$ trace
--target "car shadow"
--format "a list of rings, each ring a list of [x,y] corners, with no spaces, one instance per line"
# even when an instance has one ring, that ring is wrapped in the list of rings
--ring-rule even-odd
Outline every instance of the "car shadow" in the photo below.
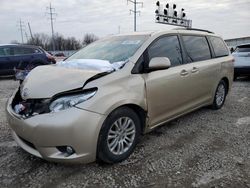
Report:
[[[250,82],[250,76],[246,76],[242,77],[238,77],[235,81],[236,82],[240,81],[241,82]]]
[[[0,81],[3,80],[15,80],[15,76],[0,76]]]

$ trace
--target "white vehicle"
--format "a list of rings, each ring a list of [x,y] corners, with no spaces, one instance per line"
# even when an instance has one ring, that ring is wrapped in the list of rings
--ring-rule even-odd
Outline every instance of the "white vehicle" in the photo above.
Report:
[[[235,79],[240,76],[250,76],[250,43],[248,44],[244,44],[237,46],[235,51],[234,51],[232,55],[233,55],[235,59],[234,70],[234,77]]]

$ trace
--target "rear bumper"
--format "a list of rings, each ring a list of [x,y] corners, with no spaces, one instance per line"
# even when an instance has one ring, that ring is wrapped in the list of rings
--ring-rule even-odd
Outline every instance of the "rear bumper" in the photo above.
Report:
[[[235,67],[234,70],[234,74],[237,76],[250,76],[250,66],[245,66],[243,67]]]

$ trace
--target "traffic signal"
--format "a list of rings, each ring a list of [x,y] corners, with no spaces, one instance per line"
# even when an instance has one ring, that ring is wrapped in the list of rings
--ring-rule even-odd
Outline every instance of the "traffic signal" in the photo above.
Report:
[[[168,12],[165,8],[164,11],[164,15],[168,15]]]
[[[173,4],[173,9],[176,9],[176,4]]]
[[[158,0],[156,3],[156,6],[160,6],[160,2]]]
[[[177,11],[174,11],[174,16],[177,17]]]

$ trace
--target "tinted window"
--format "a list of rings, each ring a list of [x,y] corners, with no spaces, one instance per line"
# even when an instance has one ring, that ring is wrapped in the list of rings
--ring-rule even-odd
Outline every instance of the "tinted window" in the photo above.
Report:
[[[206,60],[211,58],[211,55],[208,43],[205,37],[201,36],[183,36],[183,40],[187,51],[187,55],[190,61],[191,60],[192,62]]]
[[[0,57],[6,56],[10,56],[11,55],[10,48],[8,47],[0,47]]]
[[[18,55],[33,54],[34,53],[34,49],[30,48],[23,48],[17,47],[15,48],[14,49],[14,55]]]
[[[155,57],[165,57],[169,58],[171,62],[171,66],[176,66],[181,64],[182,63],[182,59],[181,50],[178,38],[177,36],[169,36],[161,38],[155,42],[150,46],[148,50],[149,60],[150,60]]]
[[[238,52],[250,52],[250,45],[241,45],[243,46],[238,46],[235,51]]]
[[[23,53],[26,54],[31,54],[35,53],[35,49],[31,48],[23,48]]]
[[[210,39],[212,46],[214,50],[215,56],[218,57],[227,56],[229,54],[228,49],[222,39],[218,37],[210,37]]]

